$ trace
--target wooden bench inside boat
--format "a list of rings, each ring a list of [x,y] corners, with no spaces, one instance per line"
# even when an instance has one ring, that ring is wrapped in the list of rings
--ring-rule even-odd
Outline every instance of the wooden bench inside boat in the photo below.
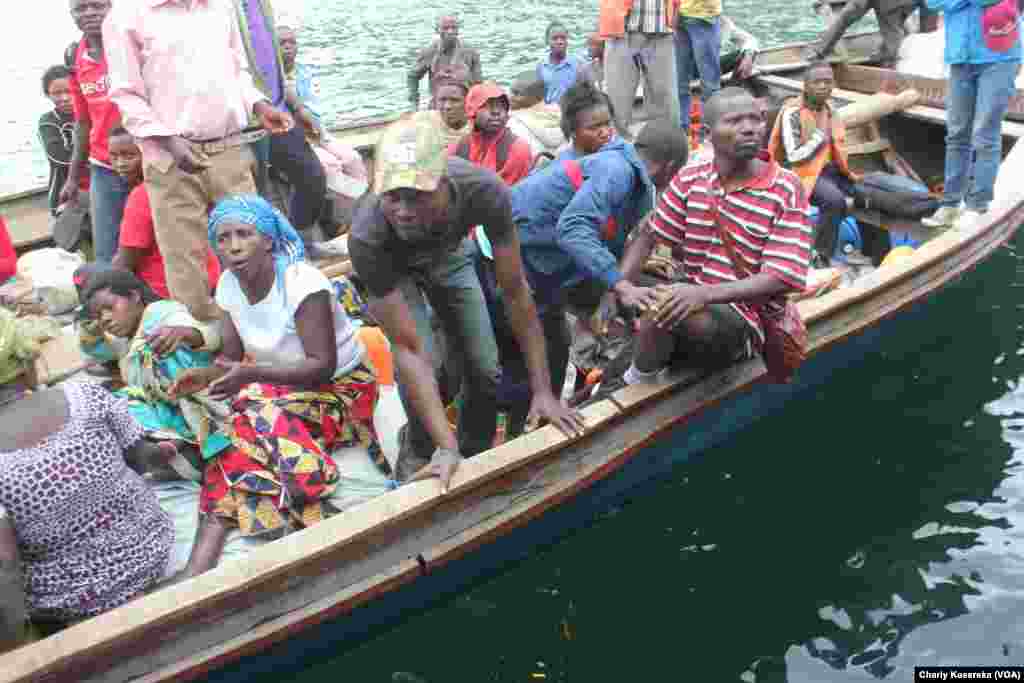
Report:
[[[870,121],[847,129],[847,140],[846,151],[853,169],[862,173],[881,171],[907,177],[927,186],[927,179],[922,178],[908,161],[895,150],[890,140],[883,136],[877,121]],[[859,221],[892,232],[908,233],[915,242],[923,242],[935,235],[935,231],[924,226],[917,220],[869,209],[854,209],[851,213]]]

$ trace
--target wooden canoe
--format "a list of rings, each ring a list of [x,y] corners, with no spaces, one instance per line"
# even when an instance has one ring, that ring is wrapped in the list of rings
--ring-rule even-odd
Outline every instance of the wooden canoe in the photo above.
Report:
[[[18,252],[52,243],[50,232],[46,188],[41,187],[0,197],[0,215],[4,216],[8,224],[12,240]],[[373,145],[379,132],[397,117],[385,116],[344,123],[331,131],[339,139],[359,150],[371,162]],[[770,74],[794,71],[805,66],[801,53],[804,43],[787,45],[766,50],[758,55],[756,64],[760,73]],[[861,63],[877,46],[879,40],[876,33],[865,33],[846,36],[839,45],[849,63]]]
[[[547,426],[463,463],[448,494],[441,496],[436,480],[407,485],[334,518],[256,550],[242,560],[232,560],[195,579],[167,588],[3,656],[0,683],[39,681],[185,681],[228,666],[236,680],[245,680],[247,667],[267,669],[276,662],[331,653],[375,627],[463,585],[533,546],[585,521],[633,487],[697,455],[828,378],[833,369],[854,363],[881,340],[890,319],[927,300],[945,285],[984,260],[1014,235],[1024,218],[1024,191],[1014,177],[1024,171],[1024,146],[1015,145],[1020,126],[1004,123],[1005,155],[991,210],[977,223],[934,234],[907,259],[859,278],[850,286],[799,304],[810,335],[809,358],[791,385],[766,384],[764,363],[757,359],[712,374],[690,373],[653,387],[627,387],[584,409],[589,432],[572,440]],[[882,134],[923,175],[942,174],[943,111],[920,104],[883,121]],[[760,78],[757,85],[777,102],[800,89],[800,81],[780,75]],[[842,103],[866,97],[848,82],[835,96]]]

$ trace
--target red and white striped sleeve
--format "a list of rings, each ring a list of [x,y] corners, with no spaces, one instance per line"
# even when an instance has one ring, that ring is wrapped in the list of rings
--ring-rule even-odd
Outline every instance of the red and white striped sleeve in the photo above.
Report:
[[[806,285],[813,244],[813,229],[809,216],[809,206],[805,191],[798,177],[790,171],[781,170],[776,185],[776,190],[781,200],[781,206],[774,220],[762,253],[761,272],[770,272],[796,291],[803,290]]]
[[[694,184],[700,177],[707,164],[701,164],[695,166],[685,167],[678,172],[660,198],[654,215],[650,222],[655,238],[673,245],[680,245],[684,242],[686,235],[687,205],[690,192]]]

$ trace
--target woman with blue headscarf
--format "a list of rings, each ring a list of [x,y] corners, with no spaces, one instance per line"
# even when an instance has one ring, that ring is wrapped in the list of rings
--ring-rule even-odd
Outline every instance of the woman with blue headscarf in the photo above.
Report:
[[[333,293],[331,282],[318,269],[305,262],[302,240],[287,219],[260,196],[229,196],[218,203],[209,217],[209,239],[226,268],[217,286],[215,300],[223,310],[221,377],[208,385],[211,398],[230,400],[230,414],[224,429],[233,446],[208,461],[199,507],[207,522],[201,526],[187,574],[196,574],[214,565],[228,528],[236,525],[244,535],[279,534],[288,528],[312,525],[337,511],[326,499],[338,486],[340,474],[330,454],[333,449],[361,445],[380,469],[386,469],[372,421],[378,394],[376,375],[369,365],[353,324]],[[185,373],[173,387],[178,395],[198,390],[210,379]]]

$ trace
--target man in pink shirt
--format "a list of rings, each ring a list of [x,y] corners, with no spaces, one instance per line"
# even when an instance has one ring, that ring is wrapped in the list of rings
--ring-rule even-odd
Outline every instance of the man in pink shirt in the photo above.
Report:
[[[294,124],[290,114],[274,109],[254,84],[231,0],[138,0],[118,3],[104,22],[103,31],[111,82],[110,97],[121,110],[123,126],[138,139],[142,150],[145,181],[151,203],[157,242],[165,261],[168,288],[172,297],[184,303],[195,318],[205,321],[219,318],[222,313],[210,297],[206,269],[208,207],[227,194],[255,193],[249,144],[266,133],[285,134]],[[260,125],[248,127],[254,117]]]

